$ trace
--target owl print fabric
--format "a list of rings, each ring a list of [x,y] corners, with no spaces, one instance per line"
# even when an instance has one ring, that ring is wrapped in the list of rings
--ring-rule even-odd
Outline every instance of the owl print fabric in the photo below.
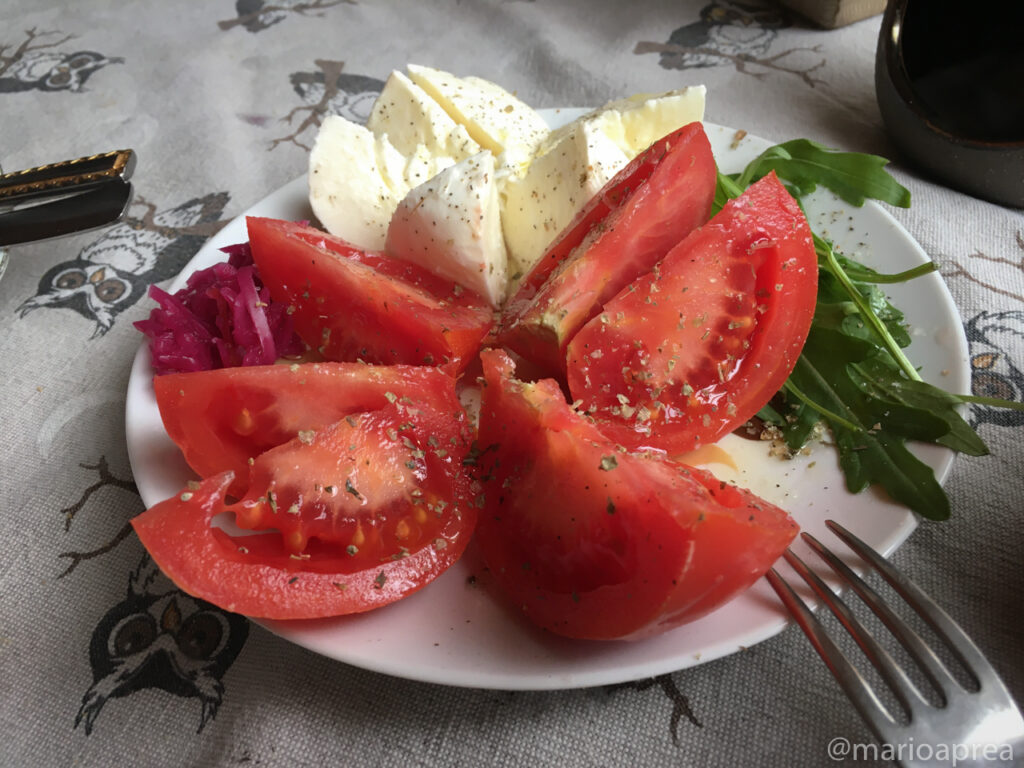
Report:
[[[167,210],[159,211],[144,198],[136,195],[132,211],[119,223],[109,228],[81,250],[74,259],[54,265],[40,279],[38,292],[20,305],[18,314],[23,317],[31,311],[44,308],[67,308],[94,322],[93,335],[103,335],[112,328],[116,317],[144,297],[150,285],[171,279],[179,273],[207,239],[223,225],[220,217],[229,197],[227,192],[210,194],[186,202]],[[141,208],[142,215],[134,215]]]
[[[934,261],[954,301],[969,349],[970,393],[977,397],[1024,401],[1024,214],[939,187],[896,155],[878,116],[872,83],[879,17],[826,33],[775,3],[750,0],[608,3],[579,0],[213,0],[203,3],[8,0],[0,5],[0,165],[7,171],[119,148],[136,150],[135,195],[121,222],[101,230],[11,248],[0,288],[0,679],[0,765],[150,766],[323,765],[821,766],[833,737],[870,738],[800,633],[791,630],[713,662],[651,678],[575,690],[516,692],[422,683],[330,660],[276,635],[274,630],[189,596],[159,571],[133,534],[130,522],[144,507],[126,442],[126,390],[141,338],[132,325],[151,310],[150,286],[169,287],[211,238],[237,217],[306,172],[309,150],[326,115],[364,122],[389,73],[413,62],[494,80],[538,108],[598,106],[611,99],[702,84],[708,87],[706,120],[775,141],[806,136],[829,146],[892,157],[891,171],[913,194],[910,210],[887,209]],[[893,557],[971,631],[1019,697],[1024,697],[1019,596],[1024,589],[1019,501],[1024,494],[1022,413],[981,401],[965,406],[965,416],[989,445],[990,457],[957,458],[946,484],[954,512],[948,523],[922,525]],[[145,462],[181,462],[179,455],[145,456]]]
[[[176,589],[160,572],[149,556],[144,554],[137,568],[129,574],[127,593],[124,600],[111,607],[98,623],[89,644],[89,658],[94,680],[83,696],[81,706],[75,718],[75,727],[81,725],[87,734],[91,733],[97,718],[108,701],[125,697],[144,689],[153,688],[178,697],[197,700],[199,732],[215,717],[225,691],[221,679],[243,646],[249,630],[249,623],[244,617],[226,612]]]
[[[124,63],[124,59],[116,56],[110,57],[95,51],[77,49],[73,44],[74,36],[52,31],[42,33],[30,28],[16,47],[11,43],[4,43],[4,55],[0,60],[0,94],[32,90],[80,92],[93,74],[109,65]]]

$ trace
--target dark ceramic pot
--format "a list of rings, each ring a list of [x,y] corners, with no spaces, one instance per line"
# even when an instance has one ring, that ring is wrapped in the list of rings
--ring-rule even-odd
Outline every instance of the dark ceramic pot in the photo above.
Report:
[[[1006,0],[976,4],[953,0],[890,0],[884,15],[877,47],[875,77],[877,101],[887,130],[907,161],[942,183],[982,199],[1013,207],[1024,207],[1024,56],[1018,47],[1024,34],[1024,0]]]

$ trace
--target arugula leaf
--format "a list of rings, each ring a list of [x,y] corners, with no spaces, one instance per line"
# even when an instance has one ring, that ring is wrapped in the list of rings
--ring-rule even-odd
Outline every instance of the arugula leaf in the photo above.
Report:
[[[812,327],[803,353],[790,377],[806,395],[843,418],[843,424],[826,417],[840,455],[840,464],[849,490],[857,494],[873,483],[879,485],[894,499],[928,519],[943,520],[949,517],[949,502],[930,467],[915,457],[905,446],[906,435],[895,432],[892,428],[906,425],[903,420],[876,421],[877,403],[859,386],[849,359],[857,356],[872,345],[834,330]],[[928,421],[933,441],[947,432],[940,419]],[[915,430],[920,436],[927,427],[916,426]],[[849,354],[837,355],[836,349],[842,349]]]
[[[865,314],[873,313],[877,317],[895,345],[902,349],[910,345],[910,336],[905,327],[903,313],[891,303],[883,292],[873,284],[861,283],[850,278],[850,266],[855,263],[839,254],[834,254],[836,261],[849,280],[849,285],[838,279],[832,266],[827,260],[819,265],[819,284],[815,320],[816,324],[840,329],[846,333],[876,344],[881,349],[886,349],[886,345],[879,335],[879,331],[865,320]],[[851,298],[851,287],[859,293],[869,312]],[[872,272],[866,266],[862,269]]]
[[[854,280],[858,282],[873,284],[887,284],[905,282],[937,271],[938,267],[934,262],[930,261],[899,273],[889,274],[883,274],[842,256],[840,259],[848,275]]]
[[[791,453],[795,454],[816,436],[818,425],[823,422],[821,411],[802,403],[791,410],[784,423],[780,425],[776,424],[780,430],[787,447]]]
[[[912,422],[903,426],[901,433],[910,438],[935,442],[967,455],[978,456],[988,455],[987,446],[956,409],[963,399],[925,382],[906,380],[899,376],[890,364],[880,356],[876,356],[854,366],[852,378],[857,382],[861,390],[872,397],[872,406],[883,411],[881,415],[887,422],[905,408]],[[915,423],[924,424],[931,420],[939,420],[946,427],[934,438],[914,435]]]
[[[883,168],[889,162],[886,158],[868,154],[835,151],[807,139],[797,139],[770,147],[749,164],[735,180],[740,188],[745,188],[773,170],[786,181],[797,198],[810,194],[820,184],[828,188],[845,201],[857,207],[862,206],[866,199],[875,199],[900,207],[910,207],[910,193]]]
[[[720,211],[728,200],[738,197],[742,194],[744,188],[739,186],[731,177],[718,170],[716,187],[711,212],[712,217]]]
[[[815,246],[819,256],[819,287],[821,271],[825,271],[836,279],[854,305],[861,321],[873,332],[876,339],[889,354],[908,378],[920,381],[921,377],[915,368],[902,352],[902,348],[909,345],[909,337],[899,324],[902,320],[902,314],[889,303],[877,288],[872,287],[867,291],[862,291],[847,274],[830,243],[814,235]]]
[[[962,403],[975,403],[1024,412],[1024,402],[984,396],[972,395],[950,395]]]
[[[949,503],[930,469],[905,448],[905,440],[932,442],[972,455],[987,455],[987,447],[956,409],[964,400],[925,382],[907,377],[873,327],[862,321],[859,306],[843,299],[842,285],[830,282],[831,273],[821,272],[823,287],[811,331],[798,363],[778,398],[793,405],[785,418],[767,419],[778,426],[790,451],[798,451],[812,435],[815,421],[824,421],[832,431],[848,489],[857,493],[871,483],[883,487],[892,497],[928,519],[947,519]],[[871,311],[887,317],[888,324],[899,331],[904,347],[910,340],[901,324],[903,315],[884,298],[866,302]],[[874,286],[856,285],[862,296],[870,296]]]

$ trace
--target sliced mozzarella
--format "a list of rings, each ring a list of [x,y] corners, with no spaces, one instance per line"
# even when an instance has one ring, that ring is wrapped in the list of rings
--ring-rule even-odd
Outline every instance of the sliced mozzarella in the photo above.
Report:
[[[510,179],[503,189],[502,206],[502,220],[509,260],[509,269],[513,280],[523,277],[543,255],[548,245],[595,192],[603,186],[603,179],[622,164],[624,157],[615,145],[598,137],[594,147],[588,149],[587,138],[581,126],[577,126],[545,154],[533,160],[524,177]]]
[[[664,135],[685,125],[703,119],[705,90],[702,85],[655,96],[636,96],[610,103],[552,132],[537,150],[537,154],[522,177],[510,179],[503,191],[502,219],[513,279],[524,276],[543,255],[552,241],[590,199],[634,157]]]
[[[404,177],[407,165],[406,158],[394,148],[385,136],[378,137],[364,127],[335,115],[324,119],[311,152],[309,163],[309,196],[312,210],[327,231],[365,249],[380,250],[383,246],[392,212],[410,187]]]
[[[385,250],[391,256],[415,263],[444,278],[454,281],[487,299],[497,308],[503,302],[507,284],[507,256],[501,229],[494,155],[488,151],[483,151],[444,170],[427,182],[411,190],[395,211],[388,229]]]
[[[452,119],[465,126],[473,140],[499,158],[499,165],[506,173],[517,174],[528,164],[540,143],[550,132],[545,120],[529,106],[501,87],[489,81],[475,77],[459,78],[447,72],[410,63],[408,69],[411,80],[433,98]]]
[[[407,185],[406,190],[426,182],[445,169],[455,164],[456,160],[448,155],[440,155],[433,153],[424,143],[416,146],[407,158],[403,174],[403,179]],[[390,141],[390,135],[386,136]]]
[[[639,94],[610,102],[551,133],[539,150],[541,154],[555,144],[577,124],[584,124],[591,134],[601,133],[618,146],[630,160],[658,139],[687,124],[703,120],[705,106],[706,88],[701,85],[668,92],[660,95]]]
[[[435,156],[448,157],[455,163],[480,151],[480,147],[470,136],[466,128],[455,121],[425,92],[401,72],[393,71],[374,104],[366,126],[377,136],[386,134],[395,148],[406,156],[425,152]]]

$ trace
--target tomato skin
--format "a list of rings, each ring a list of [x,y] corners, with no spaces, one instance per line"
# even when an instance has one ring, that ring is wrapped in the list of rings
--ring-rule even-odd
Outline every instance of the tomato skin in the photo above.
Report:
[[[431,296],[440,297],[446,302],[456,307],[477,310],[485,301],[470,291],[463,289],[452,281],[440,277],[413,263],[391,257],[383,252],[365,251],[334,235],[301,223],[276,220],[273,225],[290,235],[317,247],[325,249],[345,258],[368,266],[381,275],[413,286]]]
[[[321,618],[362,612],[391,603],[420,589],[457,559],[469,537],[460,537],[461,546],[440,550],[429,546],[406,558],[383,562],[373,568],[352,572],[344,571],[341,557],[315,565],[291,558],[279,549],[280,537],[272,534],[233,537],[209,525],[215,516],[225,511],[224,494],[231,481],[230,471],[204,480],[188,502],[183,502],[180,495],[161,502],[132,520],[136,533],[161,570],[184,591],[227,610],[256,618],[285,619]]]
[[[602,314],[587,323],[573,339],[568,348],[568,384],[570,392],[595,419],[609,438],[632,448],[654,447],[678,454],[715,441],[750,419],[783,385],[799,357],[813,317],[817,292],[817,261],[810,230],[798,205],[772,173],[748,188],[741,197],[729,202],[717,216],[677,245],[653,271],[641,277],[607,303]]]
[[[154,377],[154,392],[167,435],[179,446],[189,466],[203,478],[229,470],[235,473],[229,492],[238,498],[246,491],[249,474],[249,460],[296,437],[300,431],[315,430],[353,413],[383,408],[390,400],[406,397],[429,400],[433,409],[451,413],[453,430],[465,427],[465,417],[455,394],[455,379],[436,368],[421,366],[372,366],[355,363],[334,363],[330,362],[229,368]]]
[[[557,634],[586,639],[640,639],[703,616],[751,585],[779,557],[797,533],[796,523],[783,511],[742,489],[720,483],[709,474],[671,461],[656,453],[634,454],[617,449],[587,419],[570,408],[554,380],[525,383],[512,379],[512,361],[503,351],[489,350],[483,352],[485,379],[479,438],[485,502],[477,528],[477,541],[488,568],[509,599],[534,623]]]
[[[252,253],[261,277],[275,300],[289,305],[299,337],[328,360],[390,364],[435,365],[455,375],[471,360],[493,325],[493,311],[486,302],[454,283],[441,280],[412,264],[400,263],[381,254],[368,253],[317,230],[295,223],[249,216],[247,222]]]
[[[581,211],[524,280],[505,308],[498,336],[500,342],[559,379],[565,375],[565,350],[571,338],[605,303],[636,278],[646,272],[693,229],[708,220],[716,185],[716,167],[711,148],[701,123],[691,123],[658,140],[623,169]]]
[[[183,590],[228,610],[259,618],[304,619],[358,613],[388,604],[420,589],[458,559],[471,536],[475,520],[471,482],[462,469],[467,443],[440,452],[430,446],[437,427],[450,420],[449,414],[412,414],[410,408],[395,404],[343,420],[307,439],[300,438],[261,454],[251,469],[250,492],[236,504],[225,501],[234,474],[228,470],[146,511],[131,521],[140,539],[162,570]],[[210,525],[214,517],[232,511],[240,527],[274,532],[236,537]],[[394,481],[393,470],[409,458],[412,467],[400,482]],[[392,459],[384,470],[375,463],[383,457]],[[357,447],[347,455],[345,445],[351,441]],[[397,433],[393,441],[384,437],[390,430]],[[410,418],[416,425],[401,430]]]

